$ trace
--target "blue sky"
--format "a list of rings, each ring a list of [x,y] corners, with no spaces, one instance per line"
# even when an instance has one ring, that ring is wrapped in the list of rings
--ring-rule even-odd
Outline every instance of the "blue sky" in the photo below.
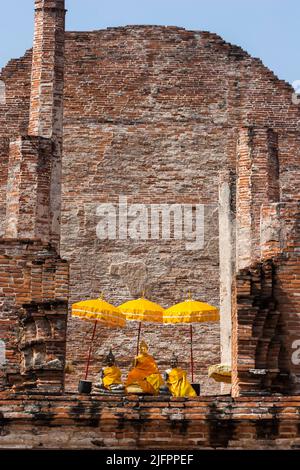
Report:
[[[219,34],[227,41],[240,46],[254,56],[262,59],[265,65],[274,71],[277,76],[291,83],[296,80],[300,80],[299,34],[300,30],[300,0],[109,0],[109,2],[101,0],[65,0],[68,9],[67,24],[67,30],[90,30],[101,29],[111,26],[117,26],[131,24],[152,24],[181,26],[193,30],[207,30]],[[9,59],[21,56],[27,48],[31,48],[33,29],[33,10],[34,0],[12,0],[8,2],[1,0],[0,32],[0,67],[4,66]]]

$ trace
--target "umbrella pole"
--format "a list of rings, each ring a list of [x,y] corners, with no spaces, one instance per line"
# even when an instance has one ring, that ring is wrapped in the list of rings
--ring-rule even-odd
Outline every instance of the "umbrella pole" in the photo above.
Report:
[[[141,331],[141,320],[139,323],[138,333],[137,346],[137,356],[139,352],[139,350],[140,337]]]
[[[92,348],[95,335],[97,325],[97,321],[95,321],[95,322],[92,335],[91,341],[88,353],[86,369],[85,374],[85,380],[87,380],[89,368],[91,356]]]
[[[193,327],[191,323],[190,325],[190,351],[191,365],[191,369],[192,383],[194,383],[194,368],[193,351]]]

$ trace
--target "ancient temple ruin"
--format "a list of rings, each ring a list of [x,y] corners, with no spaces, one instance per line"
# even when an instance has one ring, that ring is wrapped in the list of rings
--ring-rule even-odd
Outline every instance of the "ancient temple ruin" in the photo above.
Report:
[[[300,272],[299,199],[300,177],[300,108],[290,85],[280,80],[258,60],[213,33],[158,26],[131,26],[88,32],[65,32],[65,0],[35,0],[35,28],[33,48],[20,58],[11,60],[1,72],[0,79],[5,86],[5,103],[0,103],[0,327],[1,349],[0,388],[1,447],[14,446],[89,448],[196,448],[274,446],[287,448],[300,446]],[[115,306],[143,291],[165,307],[182,300],[188,290],[207,302],[220,306],[221,324],[203,324],[195,327],[195,355],[197,379],[202,385],[202,396],[191,399],[79,396],[76,385],[84,369],[86,337],[90,334],[90,325],[71,318],[67,311],[73,302],[98,296],[101,290]],[[117,204],[125,196],[127,204],[187,204],[204,206],[204,246],[200,249],[187,250],[185,240],[141,239],[136,241],[127,236],[105,240],[97,238],[98,208],[100,204]],[[145,325],[142,330],[162,371],[168,364],[173,351],[177,352],[184,367],[188,368],[188,336],[185,328]],[[117,333],[99,328],[91,376],[96,378],[103,355],[111,345],[123,370],[127,370],[135,350],[136,325]],[[231,364],[233,379],[231,390],[207,378],[207,366],[220,362]]]

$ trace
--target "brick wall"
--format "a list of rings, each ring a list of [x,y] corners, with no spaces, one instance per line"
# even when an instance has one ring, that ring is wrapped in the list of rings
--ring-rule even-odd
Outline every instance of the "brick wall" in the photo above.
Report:
[[[278,149],[278,139],[277,134],[270,129],[264,128],[252,128],[247,128],[241,129],[238,144],[237,152],[238,156],[237,165],[237,205],[236,209],[237,215],[236,219],[237,229],[237,260],[238,268],[242,268],[249,265],[260,258],[260,211],[262,204],[269,202],[275,202],[279,200],[279,172]]]
[[[64,135],[62,251],[71,264],[70,302],[96,296],[103,290],[110,301],[118,304],[137,294],[144,286],[149,296],[166,306],[181,300],[187,289],[209,302],[219,305],[218,240],[218,222],[214,209],[218,204],[218,176],[221,168],[231,170],[233,181],[241,171],[237,146],[237,126],[248,126],[255,131],[249,142],[251,183],[249,190],[249,211],[244,214],[240,192],[231,207],[251,223],[251,246],[247,247],[239,233],[237,237],[242,248],[241,259],[250,248],[247,264],[259,259],[259,239],[260,205],[264,202],[275,201],[294,192],[289,181],[296,177],[299,163],[284,158],[283,151],[294,141],[293,133],[297,128],[299,110],[291,103],[291,90],[288,85],[275,79],[274,75],[240,49],[224,43],[219,37],[208,33],[187,31],[176,28],[148,27],[128,27],[88,33],[68,33],[66,37],[66,68]],[[206,216],[205,249],[194,253],[184,253],[183,245],[178,243],[117,241],[101,242],[95,237],[96,207],[100,202],[117,202],[118,194],[129,195],[129,202],[200,202],[208,204]],[[201,381],[203,393],[215,393],[219,388],[205,378],[207,365],[219,362],[218,333],[213,325],[196,327],[195,348],[197,379]],[[91,378],[95,377],[104,353],[112,343],[125,375],[135,350],[134,327],[111,338],[111,333],[103,328],[96,337],[95,358]],[[170,343],[170,336],[175,337],[184,366],[188,368],[188,343],[178,328],[171,333],[165,328],[148,326],[144,331],[161,368],[165,368],[173,347]],[[90,327],[70,319],[68,330],[68,359],[74,363],[77,372],[66,381],[74,389],[82,372],[85,354],[81,347],[84,338],[90,334]],[[289,178],[283,186],[278,182],[288,174]]]
[[[52,140],[32,137],[19,137],[18,139],[10,142],[7,185],[6,190],[6,218],[4,226],[6,238],[36,238],[46,242],[50,242],[50,190],[53,144]]]
[[[1,434],[0,448],[63,449],[159,449],[163,450],[170,449],[270,449],[299,449],[300,442],[299,425],[299,397],[241,398],[233,400],[228,397],[207,397],[188,399],[175,399],[127,397],[123,398],[113,397],[101,398],[94,396],[88,398],[72,396],[41,398],[37,401],[36,397],[27,395],[9,399],[0,398],[1,414],[0,428]]]
[[[5,229],[4,224],[5,224],[6,208],[6,192],[7,186],[8,170],[9,148],[9,139],[1,136],[0,141],[0,236],[3,237]]]
[[[278,392],[288,394],[299,394],[300,372],[300,362],[299,351],[300,341],[299,304],[300,272],[299,252],[300,230],[299,223],[300,219],[299,202],[265,204],[261,208],[260,232],[261,240],[261,262],[239,271],[236,277],[234,296],[233,325],[233,357],[234,373],[233,394],[243,394],[248,395]]]
[[[28,65],[27,54],[22,61],[20,69],[15,67],[15,62],[10,62],[1,76],[6,85],[6,103],[2,108],[4,119],[2,130],[7,141],[1,136],[1,163],[6,163],[6,171],[1,171],[6,181],[1,183],[0,198],[0,211],[4,218],[1,229],[6,238],[0,239],[0,313],[1,337],[6,346],[6,364],[1,369],[0,387],[20,390],[34,389],[38,393],[62,393],[64,386],[68,285],[68,264],[59,257],[58,249],[60,234],[61,175],[64,55],[64,0],[36,0],[35,27],[32,68]],[[17,108],[22,97],[22,104],[14,117],[16,122],[10,127],[10,111]],[[13,85],[19,87],[13,94],[11,89]],[[22,87],[19,80],[22,74],[23,78]]]
[[[117,304],[137,294],[145,287],[148,295],[166,306],[182,299],[187,290],[209,302],[219,305],[218,238],[218,224],[217,215],[219,170],[228,169],[235,180],[238,155],[237,146],[239,129],[254,129],[254,135],[246,143],[250,153],[251,187],[246,215],[239,199],[232,206],[234,213],[237,206],[241,220],[251,220],[254,257],[258,258],[260,203],[294,200],[299,187],[299,107],[292,104],[292,88],[278,79],[257,60],[211,33],[187,31],[179,28],[149,27],[110,28],[104,31],[84,33],[66,33],[64,115],[62,255],[71,262],[71,302],[96,296],[103,290],[109,300]],[[205,249],[189,253],[182,242],[165,242],[99,241],[96,236],[96,206],[102,202],[117,202],[119,194],[129,196],[128,202],[159,203],[206,203]],[[30,52],[20,60],[10,62],[1,75],[8,88],[8,105],[5,109],[3,129],[8,126],[13,131],[23,129],[29,118]],[[219,386],[206,380],[206,366],[219,361],[219,325],[200,325],[195,328],[195,349],[197,378],[202,382],[204,393],[216,393]],[[144,333],[161,368],[165,368],[173,348],[170,344],[170,337],[174,338],[184,367],[188,367],[188,339],[182,328],[172,329],[147,326]],[[76,373],[68,378],[68,386],[73,388],[82,372],[85,355],[82,347],[91,326],[70,318],[68,332],[68,357],[74,362]],[[132,325],[114,337],[115,351],[125,374],[134,352],[136,326]],[[96,338],[95,361],[92,366],[92,378],[97,373],[103,355],[112,342],[111,331],[102,329]],[[9,116],[15,111],[21,96],[22,104],[17,113],[17,121],[12,125]],[[254,262],[251,250],[247,263]],[[242,258],[250,247],[244,245]]]
[[[0,243],[0,292],[1,312],[0,316],[1,338],[6,343],[6,365],[0,370],[0,389],[11,387],[18,389],[30,388],[42,392],[55,392],[62,391],[64,379],[65,351],[65,343],[67,312],[68,284],[68,265],[58,257],[54,250],[37,241],[29,240],[8,240],[2,239]]]
[[[62,103],[63,99],[64,77],[64,53],[65,31],[65,15],[64,0],[35,0],[35,20],[34,41],[32,62],[31,79],[30,112],[28,134],[32,135],[51,138],[52,137],[61,138],[62,130],[63,108]]]
[[[22,134],[27,134],[29,115],[29,105],[30,99],[31,77],[32,51],[28,50],[22,58],[10,60],[6,66],[1,71],[0,78],[5,84],[5,93],[6,103],[0,105],[0,136],[8,138]]]

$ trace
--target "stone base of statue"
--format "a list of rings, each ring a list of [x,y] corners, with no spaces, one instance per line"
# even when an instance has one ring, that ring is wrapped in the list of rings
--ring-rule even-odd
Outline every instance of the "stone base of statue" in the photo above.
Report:
[[[145,393],[139,385],[131,384],[126,387],[126,391],[128,394],[143,395],[147,395],[147,393]]]
[[[164,385],[160,387],[159,391],[159,395],[166,396],[167,396],[171,397],[171,393],[168,387],[169,386]]]
[[[99,394],[104,395],[124,395],[125,393],[125,389],[123,385],[120,385],[110,386],[110,389],[105,388],[101,383],[98,383],[94,384],[94,387]]]

